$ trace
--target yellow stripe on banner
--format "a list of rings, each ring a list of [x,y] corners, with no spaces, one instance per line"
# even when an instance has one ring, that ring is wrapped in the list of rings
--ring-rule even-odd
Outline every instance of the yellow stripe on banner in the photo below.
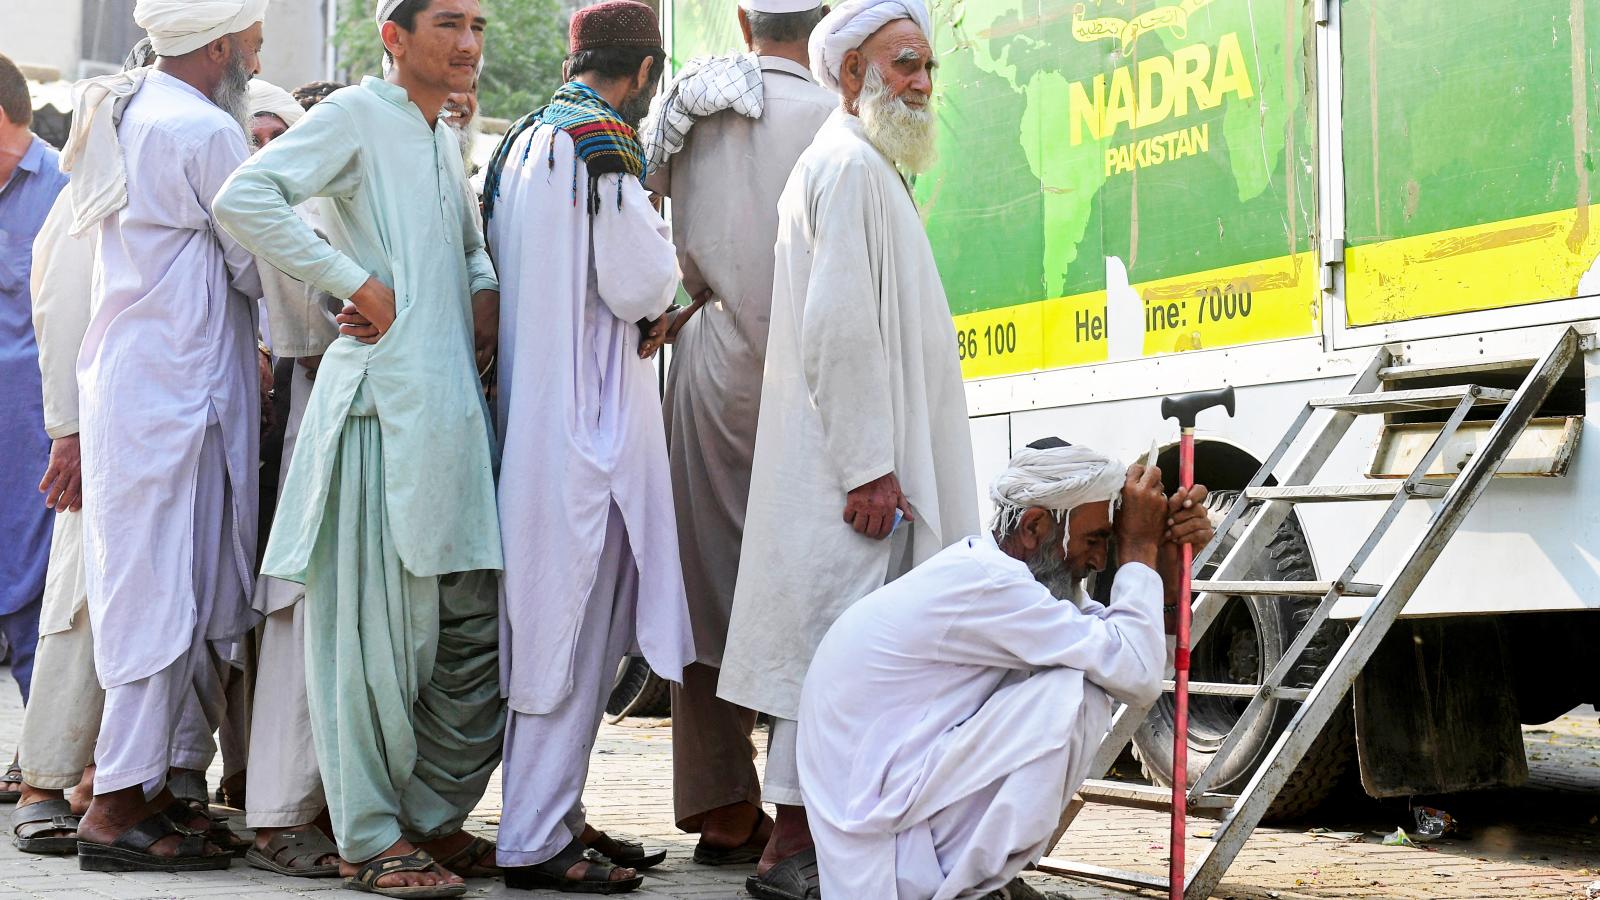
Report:
[[[1146,356],[1311,335],[1318,332],[1317,282],[1314,253],[1305,253],[1135,284],[1130,295],[1109,309],[1107,291],[1097,291],[954,316],[965,379],[982,378],[1107,361],[1111,348],[1131,345]],[[1112,331],[1124,323],[1131,323],[1142,332],[1132,343],[1113,339]]]
[[[1495,308],[1511,307],[1577,296],[1579,282],[1600,258],[1600,223],[1595,214],[1600,206],[1577,208],[1347,248],[1346,257],[1346,301],[1348,325],[1359,326]]]

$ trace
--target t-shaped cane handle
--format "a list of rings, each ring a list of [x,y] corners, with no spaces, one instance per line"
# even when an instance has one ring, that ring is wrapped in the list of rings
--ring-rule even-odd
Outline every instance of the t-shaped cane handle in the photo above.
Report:
[[[1204,410],[1217,406],[1222,406],[1231,418],[1235,410],[1235,394],[1232,385],[1217,390],[1197,392],[1164,398],[1161,403],[1160,410],[1163,419],[1176,418],[1182,429],[1194,429],[1197,415]]]

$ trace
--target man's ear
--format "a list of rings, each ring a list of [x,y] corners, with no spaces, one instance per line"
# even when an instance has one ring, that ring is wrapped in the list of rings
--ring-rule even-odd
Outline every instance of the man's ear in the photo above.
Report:
[[[840,73],[840,84],[852,95],[859,94],[864,84],[866,59],[859,49],[853,49],[846,52],[841,62]]]
[[[1053,518],[1045,509],[1038,507],[1030,507],[1022,513],[1016,533],[1022,549],[1031,554],[1051,539],[1054,533],[1055,525]]]
[[[392,58],[399,58],[400,36],[402,30],[398,24],[392,20],[384,22],[380,28],[380,36],[382,44]]]
[[[746,10],[741,6],[737,8],[737,17],[741,34],[745,45],[749,49],[753,49],[753,35]]]

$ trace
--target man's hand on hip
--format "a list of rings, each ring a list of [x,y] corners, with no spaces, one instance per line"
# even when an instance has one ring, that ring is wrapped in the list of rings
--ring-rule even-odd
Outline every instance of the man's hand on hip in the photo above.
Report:
[[[40,482],[39,489],[45,496],[45,506],[58,512],[80,510],[82,502],[80,450],[79,435],[73,434],[53,440],[46,472]]]
[[[375,344],[392,325],[396,317],[396,299],[393,291],[374,277],[369,277],[365,283],[350,297],[350,301],[336,317],[341,334],[353,337],[362,343]]]
[[[908,522],[913,519],[911,507],[900,486],[895,474],[891,472],[849,491],[843,517],[858,533],[876,539],[887,537],[894,529],[896,524],[894,515],[897,508]]]

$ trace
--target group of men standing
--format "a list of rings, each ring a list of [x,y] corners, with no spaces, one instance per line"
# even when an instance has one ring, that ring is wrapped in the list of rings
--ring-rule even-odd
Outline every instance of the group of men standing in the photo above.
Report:
[[[5,380],[3,448],[45,472],[46,505],[0,504],[19,534],[56,533],[50,554],[8,564],[0,613],[25,691],[32,632],[63,696],[49,714],[30,706],[21,753],[17,845],[33,852],[76,853],[83,868],[120,871],[224,868],[235,853],[285,876],[345,876],[348,887],[389,896],[456,896],[469,876],[503,875],[509,886],[600,893],[630,892],[664,856],[590,826],[582,798],[591,753],[618,661],[636,651],[673,684],[675,817],[704,865],[756,864],[752,895],[797,900],[895,882],[857,872],[848,846],[895,849],[852,833],[853,803],[810,772],[862,723],[815,715],[810,666],[836,618],[979,529],[967,419],[951,318],[907,179],[934,158],[932,22],[922,0],[743,0],[737,14],[749,53],[691,61],[657,97],[666,56],[656,13],[635,0],[607,0],[573,14],[564,85],[501,140],[477,193],[468,181],[452,112],[473,103],[487,18],[478,0],[379,0],[387,76],[297,102],[255,74],[267,0],[139,0],[134,11],[154,58],[81,86],[61,175],[36,137],[0,197],[47,223],[34,249],[33,328],[0,320],[0,365],[36,357],[45,379]],[[935,835],[900,877],[901,896],[962,896],[1006,887],[1041,838],[914,822]],[[205,814],[203,773],[240,664],[256,666],[246,801],[251,844]],[[282,468],[263,549],[257,546],[261,411],[272,362],[288,360]],[[1067,559],[1066,505],[1051,505],[1029,538],[996,528],[993,552]],[[462,824],[501,765],[505,797],[497,842],[469,834]],[[1145,633],[1109,691],[1140,694],[1157,674]],[[1144,496],[1141,541],[1198,513]],[[1092,463],[1107,525],[1122,470]],[[752,738],[758,712],[772,718],[764,780],[757,776]],[[1007,790],[943,798],[970,817]],[[87,727],[87,739],[46,738],[64,717]],[[1012,666],[1084,666],[1081,650]],[[674,345],[663,402],[652,357]],[[995,494],[1015,527],[1030,504]],[[19,121],[0,89],[1,127]],[[1000,677],[967,699],[987,704]]]

